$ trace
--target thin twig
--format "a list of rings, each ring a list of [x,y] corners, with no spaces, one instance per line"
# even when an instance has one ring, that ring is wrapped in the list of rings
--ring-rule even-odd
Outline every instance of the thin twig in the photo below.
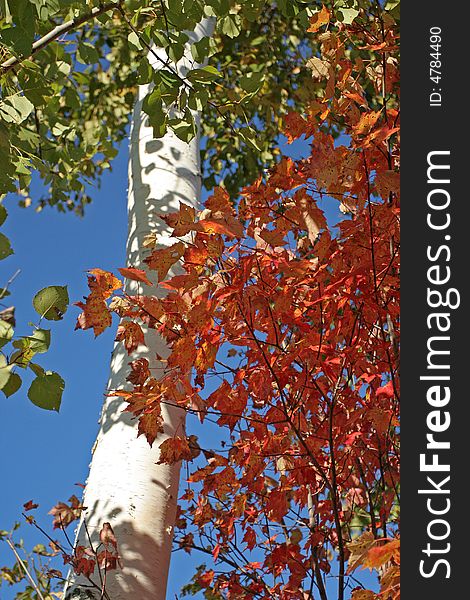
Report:
[[[5,538],[5,540],[14,554],[18,563],[25,573],[30,582],[38,596],[41,600],[45,600],[43,595],[34,579],[30,573],[27,567],[21,558],[16,550],[15,546],[9,538]]]

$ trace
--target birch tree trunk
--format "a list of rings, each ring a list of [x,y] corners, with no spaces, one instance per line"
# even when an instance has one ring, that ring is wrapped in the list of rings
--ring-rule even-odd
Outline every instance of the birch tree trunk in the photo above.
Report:
[[[95,546],[99,543],[99,532],[104,522],[110,522],[117,538],[123,568],[107,573],[106,592],[111,600],[165,600],[177,500],[180,465],[158,465],[158,447],[164,439],[184,430],[185,413],[182,409],[162,406],[166,431],[150,448],[144,437],[137,438],[136,420],[124,411],[127,404],[117,397],[106,397],[101,416],[99,433],[93,449],[89,475],[84,495],[86,527]],[[142,102],[148,91],[148,86],[140,86],[135,107],[131,131],[129,168],[127,264],[145,269],[142,240],[149,233],[157,233],[157,244],[170,245],[176,241],[169,237],[168,228],[157,215],[178,210],[180,201],[197,208],[200,198],[201,183],[198,136],[188,144],[179,140],[171,131],[159,140],[153,139],[152,129],[142,109]],[[108,390],[125,388],[130,361],[142,357],[148,358],[152,374],[157,377],[162,368],[155,355],[166,357],[168,350],[161,338],[153,331],[146,331],[146,344],[129,357],[121,343],[115,345],[112,356]],[[90,589],[88,580],[72,577],[66,586],[66,598],[99,598],[100,594]],[[213,27],[212,19],[204,19],[190,35],[190,43],[211,35]],[[155,294],[155,289],[129,280],[126,290],[129,294]],[[89,547],[88,534],[82,519],[77,534],[77,543]],[[188,44],[185,55],[178,65],[180,74],[184,74],[190,62],[194,69]],[[161,64],[150,52],[149,60],[157,70]],[[197,124],[200,116],[194,114]]]

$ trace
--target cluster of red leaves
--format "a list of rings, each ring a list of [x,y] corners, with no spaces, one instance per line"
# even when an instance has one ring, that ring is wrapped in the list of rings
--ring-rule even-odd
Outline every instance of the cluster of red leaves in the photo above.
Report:
[[[90,542],[90,546],[76,545],[73,550],[72,555],[64,551],[63,556],[64,564],[70,564],[74,572],[77,576],[83,576],[96,586],[98,584],[91,579],[98,568],[99,574],[99,578],[104,589],[106,580],[103,576],[101,572],[105,574],[109,571],[114,570],[121,566],[117,540],[110,524],[106,522],[102,526],[99,536],[100,541],[96,549]]]
[[[146,358],[130,362],[132,391],[119,391],[151,445],[162,428],[161,402],[176,404],[197,415],[205,427],[216,420],[220,449],[200,449],[194,436],[169,438],[162,444],[160,462],[194,461],[178,519],[180,548],[211,553],[219,569],[199,572],[194,581],[201,588],[209,588],[214,597],[307,600],[315,589],[322,600],[331,594],[328,577],[337,582],[336,598],[343,600],[349,587],[353,600],[398,600],[399,381],[398,376],[399,319],[399,128],[396,23],[377,3],[376,12],[362,10],[349,26],[335,21],[333,11],[325,7],[313,17],[309,31],[319,36],[321,52],[307,62],[315,81],[324,80],[323,93],[310,103],[305,114],[290,113],[284,123],[289,142],[303,136],[312,139],[310,157],[296,161],[285,157],[269,174],[243,190],[241,200],[234,204],[223,189],[217,188],[200,213],[182,204],[179,212],[164,217],[176,237],[187,236],[171,247],[152,251],[145,262],[161,283],[178,260],[186,271],[159,284],[168,291],[164,299],[145,296],[115,297],[109,308],[125,319],[120,334],[130,353],[143,338],[140,322],[164,336],[171,350],[163,377],[152,378]],[[353,589],[349,574],[359,565],[379,570],[382,592]],[[96,323],[87,299],[81,325],[99,331],[111,318]],[[323,207],[339,208],[338,223],[331,228]],[[92,296],[98,297],[97,283],[92,279]],[[339,144],[333,135],[339,131],[344,135]]]

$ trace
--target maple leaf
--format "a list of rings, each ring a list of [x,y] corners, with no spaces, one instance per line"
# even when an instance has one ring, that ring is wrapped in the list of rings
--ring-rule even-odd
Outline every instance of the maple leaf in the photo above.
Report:
[[[190,371],[196,359],[197,351],[194,343],[194,339],[190,336],[186,336],[178,339],[173,346],[171,354],[168,359],[168,365],[171,367],[178,366],[184,372]]]
[[[233,206],[230,201],[230,197],[228,193],[225,189],[218,185],[214,190],[212,195],[209,196],[205,202],[205,207],[210,210],[213,215],[218,216],[222,216],[232,214],[233,210]]]
[[[384,200],[388,200],[391,193],[398,195],[400,190],[400,176],[398,172],[390,170],[385,171],[378,171],[375,178],[374,183],[376,189],[378,193]]]
[[[331,15],[329,11],[323,4],[321,10],[314,14],[309,20],[310,24],[306,32],[317,32],[320,27],[329,23]]]
[[[192,457],[192,453],[186,437],[175,436],[167,439],[159,446],[160,455],[159,457],[158,464],[167,464],[171,465],[182,460],[190,460]]]
[[[316,126],[308,122],[297,112],[292,111],[283,116],[283,132],[286,136],[289,144],[303,135],[307,138],[311,136],[316,131]]]
[[[381,597],[387,597],[387,595],[393,600],[399,600],[400,596],[400,567],[397,565],[392,565],[381,577],[380,581],[381,587]]]
[[[178,212],[160,215],[160,217],[167,225],[173,229],[171,236],[181,237],[192,231],[195,220],[196,212],[194,208],[180,201],[180,209]]]
[[[375,543],[374,535],[371,532],[367,531],[353,541],[345,545],[351,553],[349,557],[348,564],[347,574],[352,573],[358,566],[362,565],[367,556],[369,550]]]
[[[111,273],[98,268],[87,270],[92,276],[89,280],[89,286],[91,290],[99,293],[105,299],[112,295],[113,292],[122,287],[122,282]]]
[[[381,115],[380,111],[376,112],[372,111],[362,113],[360,118],[357,124],[353,127],[353,131],[356,136],[360,135],[364,135],[368,134],[377,122]]]
[[[101,334],[112,322],[110,311],[106,303],[106,299],[110,297],[114,291],[120,288],[122,284],[115,276],[108,272],[101,269],[93,269],[88,272],[91,274],[88,278],[88,285],[91,293],[86,299],[85,303],[76,301],[75,305],[79,306],[84,312],[78,316],[75,329],[79,328],[84,329],[93,328],[95,337]]]
[[[64,562],[71,562],[76,575],[83,575],[90,578],[93,574],[96,566],[96,562],[93,551],[89,548],[80,545],[75,548],[73,558],[72,556],[64,557]]]
[[[143,435],[145,436],[150,446],[152,446],[159,433],[163,433],[163,420],[160,411],[154,411],[152,412],[144,413],[139,417],[138,430],[138,436]]]
[[[33,502],[33,500],[29,500],[29,501],[23,504],[23,508],[25,511],[29,511],[38,508],[39,504]]]
[[[148,278],[146,272],[143,270],[132,267],[126,268],[120,268],[118,269],[122,276],[126,278],[134,281],[138,281],[150,286],[153,284]]]
[[[101,334],[105,329],[111,325],[112,321],[111,315],[105,301],[99,296],[91,294],[89,295],[85,303],[80,302],[74,303],[84,311],[78,317],[75,329],[79,328],[84,329],[92,328],[94,332],[95,337]]]
[[[100,531],[99,538],[100,536],[100,542],[105,546],[111,546],[117,549],[117,540],[113,530],[109,522],[104,522]]]
[[[145,345],[145,341],[144,334],[141,327],[136,323],[132,321],[123,321],[118,327],[116,338],[116,341],[123,341],[128,354],[130,354],[136,350],[140,345]]]
[[[197,583],[203,588],[209,588],[212,583],[215,574],[213,570],[210,570],[198,575],[197,579]]]
[[[396,540],[389,541],[380,546],[376,545],[369,549],[367,554],[362,563],[364,567],[371,569],[378,569],[391,560],[395,555],[399,555],[400,545],[400,539],[394,539]]]
[[[227,215],[222,218],[201,219],[195,226],[195,230],[211,234],[218,234],[225,235],[230,238],[242,238],[244,230],[242,224],[236,219],[230,215]]]
[[[374,592],[370,590],[360,589],[356,589],[352,591],[351,600],[375,600],[379,597]]]
[[[74,521],[80,518],[81,514],[84,509],[84,507],[75,495],[72,495],[69,499],[70,506],[63,502],[58,502],[49,512],[53,517],[53,528],[64,528]]]
[[[257,536],[255,531],[251,527],[247,527],[242,542],[246,543],[247,547],[250,551],[256,546],[257,542]]]
[[[131,369],[131,373],[127,376],[126,380],[136,386],[143,385],[150,376],[149,361],[145,358],[139,358],[129,363]]]
[[[316,81],[320,81],[328,77],[330,73],[330,66],[328,62],[317,57],[312,57],[307,61],[306,66],[312,73],[312,78]]]
[[[158,277],[158,281],[163,281],[167,275],[172,266],[180,260],[184,253],[185,247],[181,241],[169,247],[155,250],[154,250],[151,255],[144,260],[150,269],[157,271]]]

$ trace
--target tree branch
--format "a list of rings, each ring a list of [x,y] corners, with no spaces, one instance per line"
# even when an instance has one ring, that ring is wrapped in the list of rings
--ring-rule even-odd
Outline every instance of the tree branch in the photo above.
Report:
[[[110,2],[94,8],[89,12],[61,24],[56,27],[39,39],[34,42],[32,46],[32,51],[30,56],[32,56],[62,35],[65,34],[108,11],[119,8],[121,0]],[[7,72],[20,64],[25,57],[19,57],[13,56],[1,64],[0,67],[2,74]]]

